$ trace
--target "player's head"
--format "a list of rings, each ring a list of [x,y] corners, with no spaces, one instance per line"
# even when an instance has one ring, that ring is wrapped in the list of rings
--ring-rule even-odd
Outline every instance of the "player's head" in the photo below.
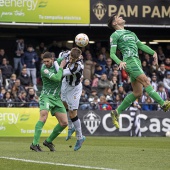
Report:
[[[52,66],[53,62],[53,55],[49,52],[45,52],[43,55],[43,62],[46,67],[50,68]]]
[[[70,53],[69,60],[70,63],[74,63],[78,60],[80,59],[82,52],[79,48],[75,47],[76,48],[72,48]]]
[[[119,16],[115,13],[112,15],[111,16],[108,21],[108,27],[111,29],[116,29],[117,27],[124,26],[125,22],[125,20],[123,20],[123,18]]]

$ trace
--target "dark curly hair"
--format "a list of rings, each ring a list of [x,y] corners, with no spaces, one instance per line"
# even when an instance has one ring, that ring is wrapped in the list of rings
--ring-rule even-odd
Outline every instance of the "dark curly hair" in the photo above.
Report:
[[[115,18],[116,15],[117,17],[117,13],[113,13],[115,14],[112,14],[108,20],[108,23],[107,24],[110,29],[113,29],[112,21],[113,22]]]

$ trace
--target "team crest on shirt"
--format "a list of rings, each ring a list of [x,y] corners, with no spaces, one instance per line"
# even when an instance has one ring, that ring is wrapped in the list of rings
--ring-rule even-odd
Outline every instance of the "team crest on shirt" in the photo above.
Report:
[[[48,74],[49,72],[48,68],[47,70],[46,68],[44,71],[45,74]]]
[[[114,41],[112,40],[114,39],[110,38],[110,42]]]
[[[76,96],[74,96],[74,99],[76,99]]]

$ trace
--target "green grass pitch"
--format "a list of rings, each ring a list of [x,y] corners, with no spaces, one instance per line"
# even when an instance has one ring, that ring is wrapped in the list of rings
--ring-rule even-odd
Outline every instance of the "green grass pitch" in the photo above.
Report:
[[[96,137],[87,137],[81,149],[77,151],[73,151],[76,140],[75,136],[70,141],[65,141],[65,138],[61,137],[57,138],[54,142],[57,152],[51,152],[45,147],[42,144],[45,138],[41,138],[40,144],[44,152],[40,152],[38,153],[30,150],[29,147],[32,141],[32,138],[4,138],[0,137],[0,170],[74,170],[97,169],[106,170],[110,169],[119,170],[170,170],[170,138],[162,137]]]

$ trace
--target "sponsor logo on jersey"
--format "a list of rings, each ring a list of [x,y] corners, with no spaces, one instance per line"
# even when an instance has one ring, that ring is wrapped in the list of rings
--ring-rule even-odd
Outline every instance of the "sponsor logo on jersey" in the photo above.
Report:
[[[101,117],[98,115],[93,111],[89,111],[83,118],[83,121],[86,127],[91,134],[92,134],[96,131],[99,126],[101,122]]]
[[[48,68],[47,70],[46,68],[44,71],[45,74],[48,74],[49,72]]]
[[[93,12],[99,21],[100,20],[104,17],[105,13],[106,15],[107,8],[105,4],[104,4],[100,1],[96,3],[93,7]]]

